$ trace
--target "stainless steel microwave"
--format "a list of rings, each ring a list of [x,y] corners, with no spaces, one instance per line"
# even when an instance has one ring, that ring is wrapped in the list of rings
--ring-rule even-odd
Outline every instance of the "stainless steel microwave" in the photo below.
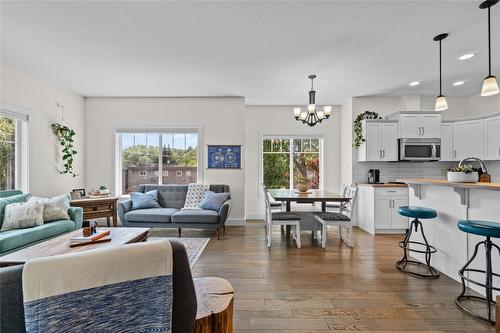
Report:
[[[399,139],[399,161],[439,161],[441,158],[441,139]]]

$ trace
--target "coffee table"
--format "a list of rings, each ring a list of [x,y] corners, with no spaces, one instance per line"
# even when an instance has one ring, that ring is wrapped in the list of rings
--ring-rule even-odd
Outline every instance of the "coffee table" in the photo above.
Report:
[[[52,256],[69,253],[75,253],[100,248],[106,248],[120,246],[124,244],[139,242],[145,241],[149,235],[150,228],[115,228],[107,228],[98,228],[98,231],[104,231],[108,230],[111,232],[109,236],[112,240],[109,242],[101,243],[70,248],[70,239],[74,237],[82,235],[82,230],[80,229],[42,242],[0,257],[0,266],[7,266],[23,264],[28,260],[36,258]]]

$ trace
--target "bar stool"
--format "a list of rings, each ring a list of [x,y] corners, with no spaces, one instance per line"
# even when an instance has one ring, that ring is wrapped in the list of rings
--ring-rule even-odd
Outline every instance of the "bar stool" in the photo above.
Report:
[[[500,247],[492,242],[490,238],[500,238],[500,223],[476,220],[460,220],[457,225],[460,230],[464,232],[486,237],[486,240],[477,243],[472,256],[458,273],[460,275],[462,283],[462,293],[456,299],[456,304],[466,313],[478,319],[494,324],[496,323],[492,318],[492,308],[496,303],[493,299],[493,291],[500,291],[500,287],[493,287],[493,277],[500,277],[500,274],[493,273],[492,268],[491,250],[494,246],[498,250],[500,256]],[[462,301],[470,299],[485,303],[487,308],[487,317],[477,314],[466,308]],[[484,245],[486,256],[486,270],[481,270],[468,267],[476,257],[480,245]],[[466,295],[466,289],[465,280],[478,286],[485,288],[486,297],[470,295]],[[477,282],[464,274],[472,272],[485,274],[485,283]]]
[[[433,246],[429,245],[424,233],[423,226],[419,219],[431,219],[437,217],[437,212],[434,210],[429,208],[416,206],[401,206],[399,209],[399,214],[410,218],[414,218],[410,224],[410,225],[404,240],[399,242],[399,246],[404,250],[403,258],[396,263],[396,267],[400,270],[412,276],[423,278],[439,278],[439,272],[430,264],[431,254],[438,252]],[[425,253],[425,263],[408,259],[409,252]],[[419,225],[424,242],[411,241],[410,239],[413,229],[414,228],[417,233]],[[410,270],[409,270],[407,266],[415,266],[422,267],[429,273],[422,273]],[[410,247],[411,245],[424,246],[425,250]]]

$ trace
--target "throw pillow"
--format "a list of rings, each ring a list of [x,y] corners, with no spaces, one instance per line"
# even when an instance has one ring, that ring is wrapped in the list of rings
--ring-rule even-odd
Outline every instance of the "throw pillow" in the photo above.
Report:
[[[161,208],[158,202],[158,192],[157,190],[153,190],[145,193],[135,192],[130,193],[130,195],[132,202],[132,210],[142,209],[155,208]]]
[[[203,200],[200,204],[200,208],[208,210],[213,210],[218,212],[225,201],[229,200],[230,194],[228,193],[216,193],[211,191],[207,191]]]
[[[58,220],[69,220],[68,210],[70,205],[71,198],[69,194],[64,194],[51,198],[31,197],[28,202],[35,202],[44,204],[43,213],[43,218],[44,222],[48,222]]]
[[[185,203],[183,209],[200,209],[200,204],[204,197],[205,193],[208,189],[208,186],[203,184],[191,183],[188,187]]]
[[[5,214],[4,221],[0,230],[2,232],[7,230],[28,228],[37,226],[43,224],[43,213],[44,207],[43,203],[39,202],[24,202],[20,203],[14,203],[6,205],[5,210]]]
[[[0,226],[1,228],[4,219],[4,215],[5,207],[9,204],[13,203],[26,202],[30,195],[29,193],[22,193],[24,194],[20,194],[8,197],[2,198],[0,198]]]

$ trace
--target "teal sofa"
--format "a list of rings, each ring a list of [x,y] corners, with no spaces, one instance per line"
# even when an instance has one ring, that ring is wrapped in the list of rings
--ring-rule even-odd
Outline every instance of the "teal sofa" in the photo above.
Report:
[[[34,244],[60,235],[74,230],[82,228],[83,218],[83,210],[79,207],[70,207],[68,210],[68,215],[70,216],[70,220],[60,220],[48,222],[36,227],[22,229],[10,230],[0,232],[0,256],[12,252],[16,251]],[[0,191],[0,199],[20,194],[23,192],[16,190],[12,190],[10,191]]]

